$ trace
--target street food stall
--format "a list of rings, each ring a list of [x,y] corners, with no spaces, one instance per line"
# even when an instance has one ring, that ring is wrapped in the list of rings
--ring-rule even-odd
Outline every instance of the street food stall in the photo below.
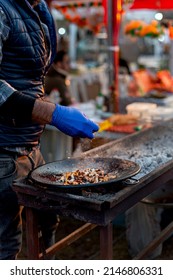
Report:
[[[157,190],[165,183],[172,179],[173,175],[173,119],[169,118],[169,120],[152,123],[150,127],[146,127],[138,132],[134,130],[122,137],[83,153],[76,157],[72,157],[58,161],[54,161],[50,158],[50,162],[35,169],[31,172],[27,178],[14,181],[13,188],[17,194],[19,203],[25,207],[26,211],[26,231],[27,259],[49,259],[58,251],[96,227],[99,227],[100,233],[100,259],[113,259],[113,239],[112,222],[116,217],[130,208],[150,194]],[[83,226],[62,240],[59,241],[49,248],[40,253],[39,248],[37,213],[36,209],[48,210],[54,212],[61,216],[68,217],[85,222]],[[106,172],[107,179],[103,181],[85,181],[81,183],[75,182],[73,185],[74,172],[81,171],[80,179],[86,179],[86,169],[93,171],[97,170]],[[172,233],[173,227],[172,222],[164,231],[164,232],[149,244],[136,258],[140,259],[144,258],[164,240]],[[73,175],[70,179],[70,183],[62,180],[67,174]],[[113,49],[118,55],[117,40],[115,40]],[[114,59],[117,64],[117,54]],[[114,2],[121,4],[119,0]],[[117,99],[117,93],[115,93]]]
[[[32,172],[28,178],[14,182],[13,188],[17,193],[20,204],[25,206],[26,210],[27,242],[28,259],[50,258],[57,250],[62,248],[72,241],[77,239],[96,226],[99,226],[100,232],[100,259],[112,259],[112,222],[116,217],[159,188],[163,184],[172,179],[173,165],[173,150],[172,146],[173,136],[173,121],[170,120],[153,127],[137,132],[118,140],[115,140],[82,154],[80,158],[74,158],[46,164]],[[73,235],[66,239],[55,244],[44,253],[39,254],[39,248],[37,222],[37,217],[35,209],[44,209],[54,211],[60,215],[76,219],[86,223],[85,228],[81,228]],[[64,185],[56,180],[56,175],[68,171],[90,167],[92,168],[96,166],[106,171],[110,170],[112,174],[117,176],[103,183],[93,183],[78,185]],[[149,253],[153,249],[169,235],[173,228],[171,223],[160,238],[145,250],[144,254],[141,252],[140,258],[146,257]]]

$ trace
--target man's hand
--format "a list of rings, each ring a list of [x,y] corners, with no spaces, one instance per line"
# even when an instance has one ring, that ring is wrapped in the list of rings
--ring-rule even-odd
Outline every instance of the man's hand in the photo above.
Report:
[[[90,139],[94,138],[94,137],[93,133],[99,130],[99,126],[92,121],[90,120],[82,113],[77,109],[71,107],[63,106],[57,104],[54,111],[52,115],[52,119],[50,123],[52,125],[58,128],[59,130],[68,135],[74,137],[88,138]]]

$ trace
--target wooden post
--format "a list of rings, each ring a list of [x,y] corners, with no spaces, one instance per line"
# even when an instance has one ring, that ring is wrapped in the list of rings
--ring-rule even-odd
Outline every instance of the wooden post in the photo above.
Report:
[[[114,110],[116,113],[119,112],[119,82],[118,78],[119,72],[119,32],[121,20],[122,6],[122,0],[112,0],[113,2],[112,17],[113,35],[113,44],[114,50],[113,48],[114,54],[114,89],[115,87],[114,94],[115,95],[114,98],[115,102],[114,107],[115,108]]]
[[[114,97],[111,96],[111,101],[114,100],[113,109],[112,111],[115,113],[119,112],[119,85],[118,81],[119,65],[119,31],[121,19],[122,5],[122,0],[108,0],[104,0],[106,12],[107,20],[106,19],[108,38],[108,50],[109,70],[109,81],[110,87],[114,88],[113,95],[114,93]]]

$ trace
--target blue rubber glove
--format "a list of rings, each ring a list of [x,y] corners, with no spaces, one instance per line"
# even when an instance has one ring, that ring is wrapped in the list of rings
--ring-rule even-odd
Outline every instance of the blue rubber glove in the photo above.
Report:
[[[94,138],[94,137],[93,133],[99,130],[99,126],[92,121],[88,119],[85,115],[78,110],[78,109],[66,106],[62,106],[57,104],[52,116],[52,120],[50,124],[54,126],[60,130],[62,132],[70,136],[75,137],[87,138],[91,139]]]

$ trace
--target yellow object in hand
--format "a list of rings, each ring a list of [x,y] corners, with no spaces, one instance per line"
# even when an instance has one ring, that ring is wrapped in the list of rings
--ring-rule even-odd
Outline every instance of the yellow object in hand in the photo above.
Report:
[[[106,120],[100,123],[99,124],[99,131],[97,132],[101,132],[111,127],[112,125],[112,123],[108,120]]]

